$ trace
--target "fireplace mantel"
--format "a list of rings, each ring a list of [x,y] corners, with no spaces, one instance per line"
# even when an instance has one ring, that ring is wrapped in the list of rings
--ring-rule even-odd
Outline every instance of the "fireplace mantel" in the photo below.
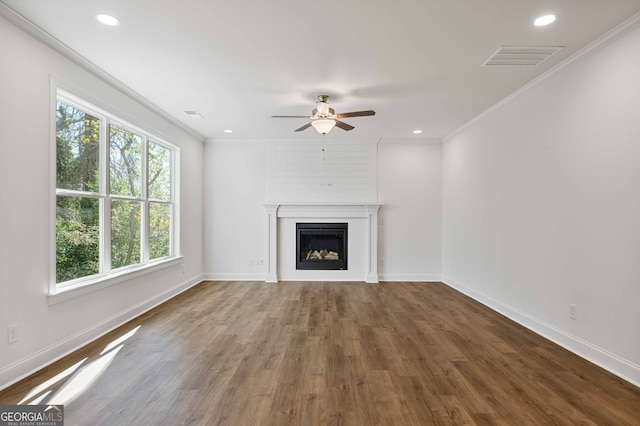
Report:
[[[321,221],[325,219],[346,219],[358,218],[366,220],[366,240],[364,244],[366,267],[366,276],[362,277],[366,283],[378,283],[378,212],[381,204],[264,204],[267,214],[268,243],[267,252],[267,268],[265,281],[269,283],[278,283],[278,220],[284,218],[289,218]]]

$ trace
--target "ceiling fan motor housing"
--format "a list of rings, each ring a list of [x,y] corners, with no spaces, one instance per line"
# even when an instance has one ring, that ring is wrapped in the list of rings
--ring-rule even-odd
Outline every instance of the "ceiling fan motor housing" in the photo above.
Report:
[[[335,115],[335,111],[334,109],[329,107],[326,103],[317,102],[316,104],[316,108],[312,110],[312,118],[321,118],[334,117]]]

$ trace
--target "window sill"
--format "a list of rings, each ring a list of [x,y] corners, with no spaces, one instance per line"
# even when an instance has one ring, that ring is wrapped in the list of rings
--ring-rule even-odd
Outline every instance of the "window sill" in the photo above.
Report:
[[[138,278],[151,273],[177,265],[182,262],[183,256],[174,257],[147,264],[134,268],[110,274],[107,276],[97,278],[94,280],[84,282],[74,286],[56,290],[48,295],[48,304],[51,306],[110,287],[121,283],[127,281]]]

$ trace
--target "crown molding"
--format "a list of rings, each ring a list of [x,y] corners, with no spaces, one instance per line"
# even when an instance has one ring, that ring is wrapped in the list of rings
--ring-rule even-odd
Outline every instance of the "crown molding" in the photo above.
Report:
[[[378,143],[381,145],[386,144],[386,145],[395,144],[409,144],[432,145],[440,145],[442,142],[442,140],[437,138],[381,138]]]
[[[510,94],[471,119],[456,129],[450,132],[441,138],[443,143],[458,135],[485,117],[489,115],[533,88],[542,82],[576,62],[584,59],[594,54],[640,26],[640,12],[638,12],[579,50],[541,75]]]
[[[354,144],[363,145],[380,143],[383,139],[367,138],[345,139],[328,139],[324,140],[320,137],[316,138],[311,137],[307,138],[300,138],[296,139],[286,138],[286,139],[270,138],[205,138],[205,144],[239,144],[248,143],[271,144],[276,143],[286,145],[300,145],[301,143],[312,144],[324,144],[329,146],[334,145]]]
[[[162,109],[81,55],[12,9],[4,3],[0,1],[0,16],[17,27],[74,63],[140,104],[190,135],[199,141],[204,143],[205,137],[184,124]]]

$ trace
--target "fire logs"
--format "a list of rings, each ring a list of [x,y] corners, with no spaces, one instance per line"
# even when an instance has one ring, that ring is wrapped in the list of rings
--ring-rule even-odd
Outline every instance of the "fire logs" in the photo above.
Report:
[[[307,253],[306,260],[339,260],[339,254],[333,251],[329,251],[325,249],[319,250],[321,251],[315,250],[311,250]]]

